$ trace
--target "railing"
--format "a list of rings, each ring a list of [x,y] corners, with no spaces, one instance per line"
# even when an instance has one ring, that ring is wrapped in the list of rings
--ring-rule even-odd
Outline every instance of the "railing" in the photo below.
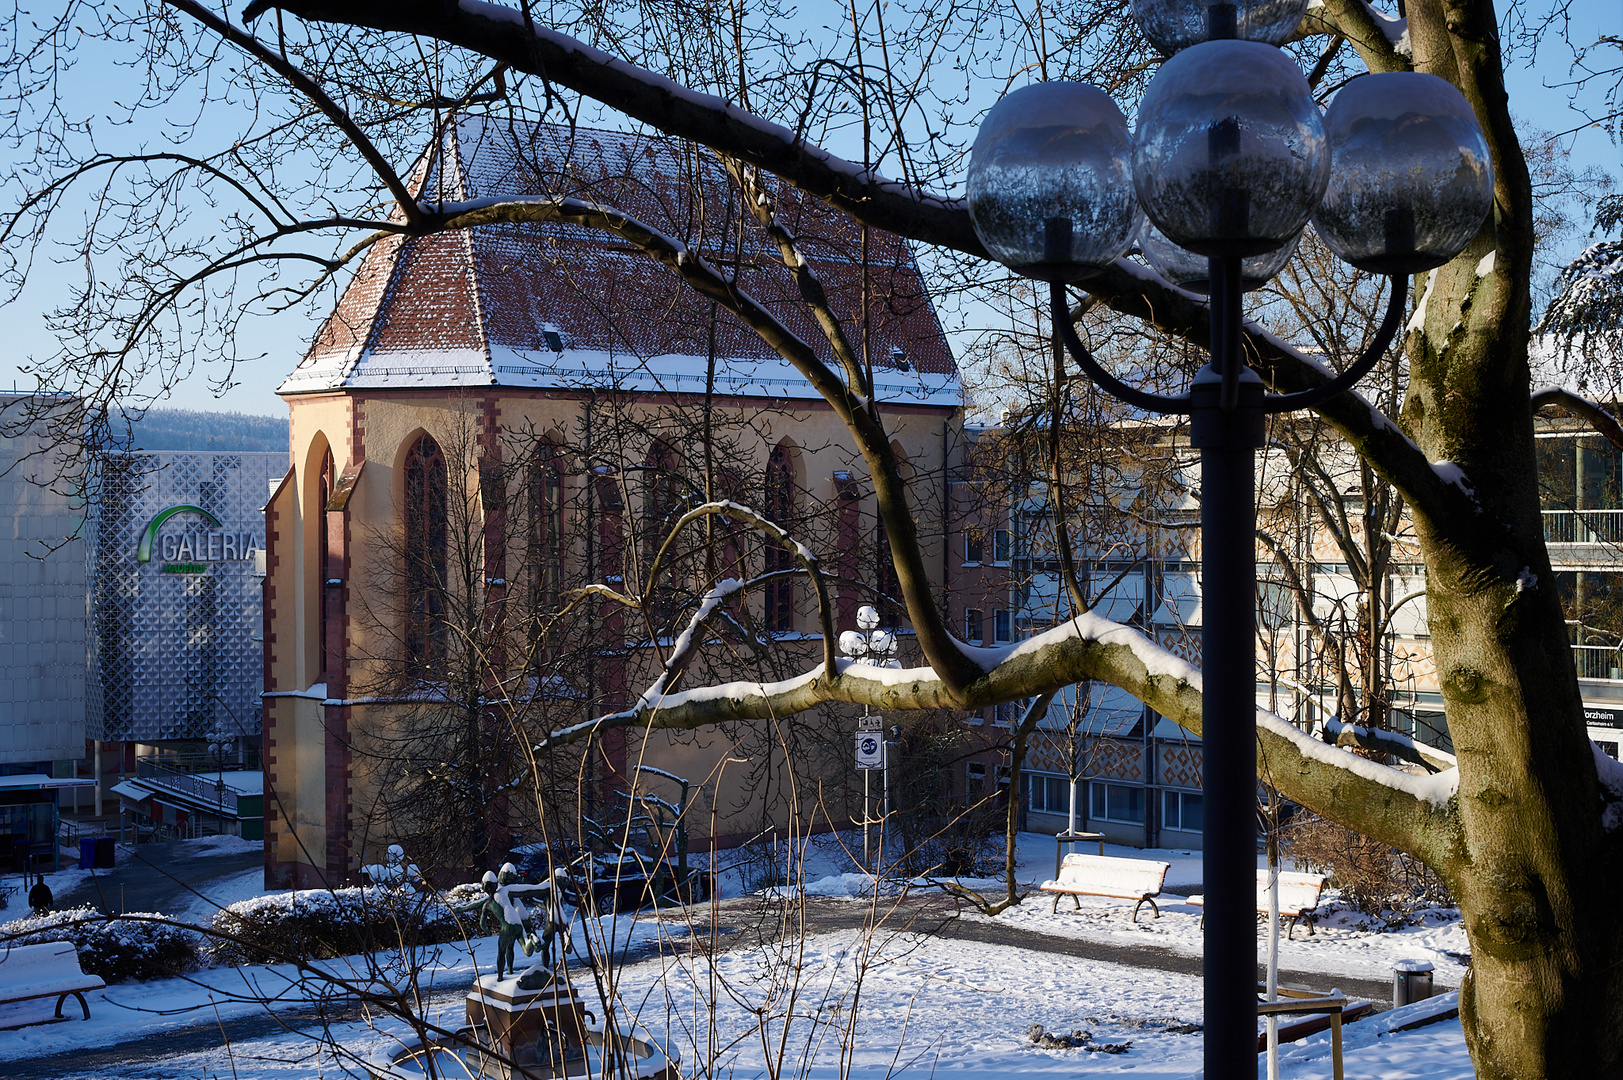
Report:
[[[228,786],[218,783],[208,776],[181,771],[148,759],[137,759],[137,776],[183,794],[225,807],[234,815],[237,807],[237,793]]]
[[[1544,510],[1543,516],[1546,543],[1623,543],[1623,510]]]
[[[1623,681],[1623,656],[1617,646],[1575,645],[1573,648],[1575,664],[1579,678]]]

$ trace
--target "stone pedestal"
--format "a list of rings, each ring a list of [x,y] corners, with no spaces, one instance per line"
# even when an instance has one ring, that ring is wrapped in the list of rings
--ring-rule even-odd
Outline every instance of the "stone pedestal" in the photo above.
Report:
[[[584,1004],[568,982],[559,979],[537,990],[520,989],[518,977],[497,980],[492,974],[480,977],[466,997],[467,1021],[475,1029],[478,1039],[521,1067],[519,1073],[510,1072],[492,1058],[482,1063],[481,1075],[494,1076],[552,1077],[582,1071],[587,1037]]]

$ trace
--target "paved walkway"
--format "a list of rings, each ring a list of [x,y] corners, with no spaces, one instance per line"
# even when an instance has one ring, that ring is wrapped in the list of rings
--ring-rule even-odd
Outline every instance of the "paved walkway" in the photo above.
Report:
[[[50,875],[56,909],[87,904],[109,914],[127,911],[155,911],[174,915],[191,907],[196,898],[193,890],[264,864],[262,850],[199,854],[194,840],[120,846],[115,868],[89,871],[65,870]],[[27,905],[14,902],[6,915],[25,913]]]

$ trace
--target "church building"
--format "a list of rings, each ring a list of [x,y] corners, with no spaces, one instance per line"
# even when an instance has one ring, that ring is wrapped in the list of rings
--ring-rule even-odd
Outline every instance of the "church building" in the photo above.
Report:
[[[279,392],[290,406],[291,467],[266,506],[264,757],[267,884],[278,888],[349,884],[394,841],[426,868],[497,864],[518,844],[589,844],[591,831],[679,813],[693,850],[850,823],[852,709],[833,709],[782,723],[693,732],[607,730],[558,746],[545,738],[630,704],[652,683],[704,598],[729,578],[754,584],[717,602],[705,646],[678,686],[783,677],[812,667],[822,642],[812,591],[787,551],[729,517],[683,518],[692,508],[725,499],[762,511],[817,553],[831,579],[836,630],[853,627],[856,607],[894,597],[894,574],[861,457],[835,411],[760,335],[618,232],[565,221],[494,225],[376,242]],[[833,366],[830,340],[774,241],[741,206],[741,187],[709,152],[673,140],[461,117],[416,170],[424,201],[475,205],[494,196],[546,194],[618,211],[707,261]],[[908,245],[773,182],[781,216],[873,382],[876,406],[911,479],[915,515],[938,590],[944,587],[948,552],[947,478],[961,442],[963,391],[954,359]]]

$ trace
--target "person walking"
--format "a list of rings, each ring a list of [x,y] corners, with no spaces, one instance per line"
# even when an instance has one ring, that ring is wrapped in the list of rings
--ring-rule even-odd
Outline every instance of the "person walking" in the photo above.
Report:
[[[49,913],[53,910],[54,898],[52,892],[46,883],[43,874],[39,873],[37,882],[29,892],[28,899],[31,908],[35,916],[41,916]]]

